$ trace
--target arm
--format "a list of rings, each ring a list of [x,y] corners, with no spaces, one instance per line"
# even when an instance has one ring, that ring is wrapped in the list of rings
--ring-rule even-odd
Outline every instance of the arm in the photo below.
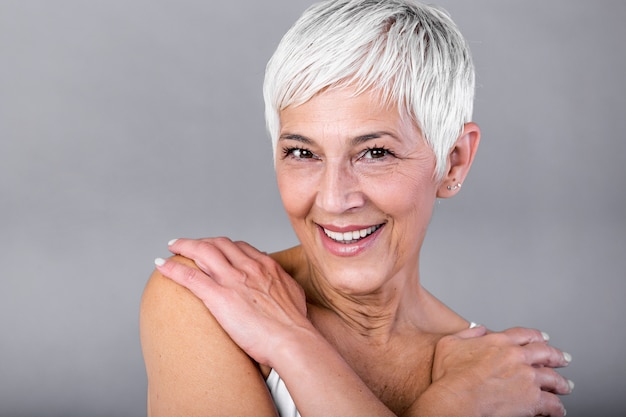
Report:
[[[569,394],[573,388],[573,383],[559,375],[553,368],[567,366],[571,360],[571,356],[547,344],[548,336],[536,330],[523,328],[514,328],[499,332],[487,332],[484,326],[444,337],[438,342],[435,353],[432,374],[432,385],[416,402],[410,410],[411,415],[421,415],[425,407],[431,410],[426,415],[434,417],[456,415],[491,416],[565,416],[565,410],[557,394]]]
[[[257,366],[250,359],[227,335],[199,299],[188,290],[163,276],[157,271],[149,279],[142,298],[140,314],[140,332],[142,348],[148,377],[148,417],[178,416],[198,416],[239,415],[276,416],[276,411]],[[176,261],[193,266],[193,262],[177,256]]]
[[[188,378],[199,379],[195,375],[199,369],[210,373],[213,380],[220,374],[231,372],[230,367],[234,366],[246,373],[244,362],[253,363],[237,345],[245,346],[245,350],[257,362],[275,369],[287,385],[302,416],[371,416],[390,417],[394,415],[374,395],[334,349],[313,326],[306,317],[306,306],[302,290],[271,258],[264,256],[261,264],[240,259],[239,264],[246,264],[245,273],[225,272],[231,265],[218,257],[226,251],[233,258],[232,250],[242,255],[232,242],[219,241],[229,246],[213,256],[214,276],[228,275],[221,285],[206,279],[206,275],[188,260],[181,257],[172,258],[157,267],[160,272],[155,273],[160,282],[163,278],[162,273],[187,286],[195,293],[204,292],[203,299],[220,323],[231,330],[229,338],[212,316],[206,317],[207,309],[198,298],[194,298],[192,315],[203,316],[202,322],[187,323],[190,314],[178,321],[165,316],[166,322],[172,324],[176,335],[170,338],[144,336],[144,322],[155,312],[142,306],[142,341],[147,369],[172,369],[169,373],[159,372],[153,378],[148,370],[150,399],[160,392],[153,386],[152,378],[171,389],[182,383],[176,390],[176,396],[167,399],[159,398],[158,402],[170,411],[166,415],[183,415],[189,397],[184,390],[191,389],[195,400],[203,404],[198,410],[215,408],[214,400],[206,396],[207,387],[219,391],[223,399],[242,391],[234,376],[225,383],[209,384],[205,375],[200,387],[184,381]],[[159,358],[147,354],[176,339],[184,337],[186,332],[201,333],[192,337],[196,348],[186,364],[165,363]],[[227,369],[222,371],[204,365],[215,360],[207,351],[217,351],[219,356],[235,356],[224,365]],[[243,401],[235,399],[233,415],[262,415],[252,406],[253,412],[245,412]],[[186,309],[191,300],[185,299],[175,305],[163,306],[168,309]],[[213,340],[202,336],[202,326],[209,326]],[[212,349],[216,339],[227,348]],[[269,274],[275,278],[268,281],[255,279]],[[186,291],[185,298],[192,294],[172,281],[173,286]],[[144,339],[152,340],[152,350],[143,343]],[[150,322],[160,321],[152,316]],[[225,415],[223,409],[216,414]],[[259,389],[249,382],[252,389]],[[236,354],[244,354],[244,360]]]
[[[175,243],[170,250],[195,259],[199,269],[166,260],[158,267],[162,273],[188,288],[202,300],[233,340],[258,362],[275,368],[285,381],[302,415],[391,415],[306,318],[302,290],[272,259],[246,244],[220,239],[200,241],[182,239]],[[567,382],[550,368],[552,381],[530,383],[534,389],[528,392],[519,391],[517,371],[522,369],[525,375],[544,375],[534,366],[547,367],[564,365],[563,353],[545,344],[540,333],[526,329],[519,331],[533,342],[518,346],[519,340],[506,336],[498,348],[505,354],[498,356],[491,355],[494,340],[481,337],[486,332],[484,328],[469,330],[453,344],[444,342],[437,348],[437,358],[445,358],[435,370],[447,372],[435,376],[434,383],[416,402],[406,416],[482,416],[534,416],[531,411],[560,417],[563,412],[559,399],[553,395],[556,406],[543,402],[534,395],[537,391],[553,391],[561,395],[570,391]],[[500,404],[513,396],[519,408],[503,408]],[[466,352],[468,347],[472,348],[470,358],[454,352]],[[520,355],[530,350],[537,355]]]

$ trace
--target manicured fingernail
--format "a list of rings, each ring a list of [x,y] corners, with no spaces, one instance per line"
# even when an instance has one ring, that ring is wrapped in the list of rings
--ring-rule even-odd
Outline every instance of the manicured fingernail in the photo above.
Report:
[[[570,390],[570,392],[573,391],[574,387],[575,387],[575,383],[572,381],[568,379],[568,383]]]
[[[567,353],[568,352],[563,352],[563,356],[566,362],[568,362],[568,363],[572,361],[572,357],[571,354]]]
[[[178,239],[173,239],[168,242],[168,246],[170,246],[174,244]]]
[[[549,334],[545,332],[541,332],[542,336],[544,340],[545,341],[549,341],[550,339],[550,338]]]
[[[161,258],[156,258],[154,261],[155,265],[158,266],[163,266],[165,263],[166,262],[165,259]]]

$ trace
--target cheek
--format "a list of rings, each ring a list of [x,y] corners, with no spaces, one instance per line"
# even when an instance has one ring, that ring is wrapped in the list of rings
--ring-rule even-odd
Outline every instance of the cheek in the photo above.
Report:
[[[413,219],[416,215],[420,218],[426,207],[432,206],[434,203],[436,192],[435,182],[430,178],[428,172],[414,172],[414,170],[405,170],[395,172],[393,176],[387,178],[383,181],[376,181],[376,186],[371,188],[370,196],[375,198],[381,208],[390,215],[399,219]]]
[[[277,184],[285,210],[292,219],[298,217],[304,217],[309,211],[311,203],[314,197],[314,189],[311,177],[291,170],[277,169]]]

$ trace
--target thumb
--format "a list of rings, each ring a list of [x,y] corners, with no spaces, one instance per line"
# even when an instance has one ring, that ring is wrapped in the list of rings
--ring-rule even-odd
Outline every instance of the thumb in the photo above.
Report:
[[[466,329],[454,334],[453,336],[455,336],[461,339],[469,339],[478,337],[483,336],[487,333],[487,329],[485,326],[481,325],[476,325],[476,326]]]

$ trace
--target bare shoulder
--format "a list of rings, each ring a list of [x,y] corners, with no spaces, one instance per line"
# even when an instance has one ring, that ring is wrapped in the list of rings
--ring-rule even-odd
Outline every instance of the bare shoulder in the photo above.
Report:
[[[269,254],[269,256],[273,259],[291,276],[302,285],[305,278],[303,275],[307,270],[306,266],[307,264],[307,260],[301,246],[298,245],[287,249]]]
[[[142,348],[148,379],[148,415],[152,417],[183,415],[189,416],[244,415],[275,416],[276,411],[258,367],[228,336],[201,301],[188,290],[155,271],[150,278],[143,293],[140,312],[140,332]],[[193,265],[192,261],[182,257],[174,257],[177,261]]]

